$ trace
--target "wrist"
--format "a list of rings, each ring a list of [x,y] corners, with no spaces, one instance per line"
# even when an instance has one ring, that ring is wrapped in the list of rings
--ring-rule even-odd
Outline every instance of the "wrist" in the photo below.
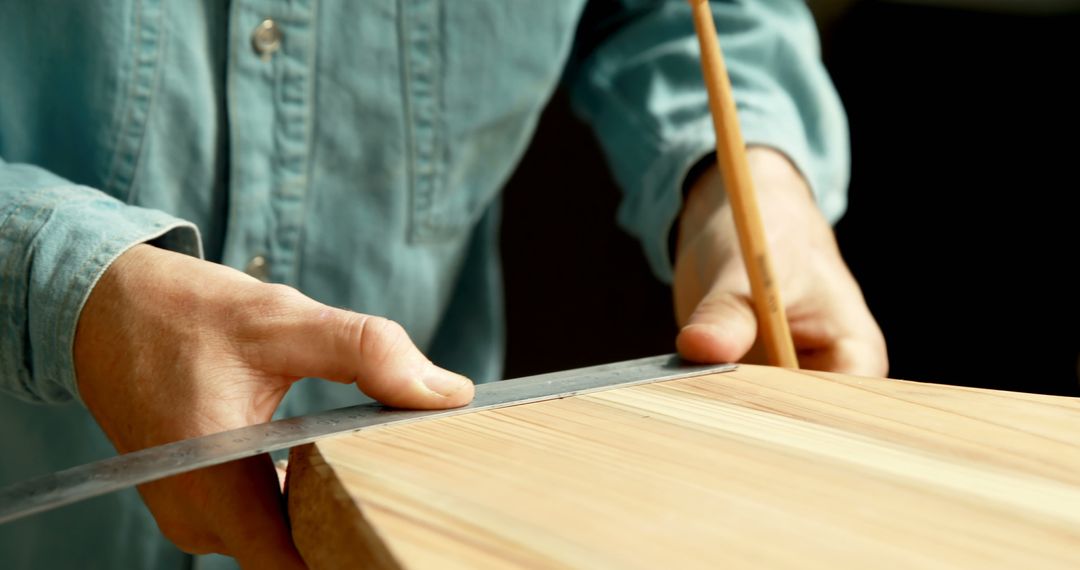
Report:
[[[142,356],[140,348],[154,343],[157,338],[171,337],[175,340],[206,333],[198,330],[199,315],[215,309],[206,306],[204,299],[210,298],[214,286],[206,273],[206,269],[227,269],[191,256],[139,243],[130,248],[112,262],[92,289],[78,318],[73,345],[73,361],[77,387],[84,402],[92,410],[112,389],[97,385],[119,376],[123,370],[138,366]]]
[[[789,230],[805,230],[807,226],[828,225],[818,210],[808,183],[793,163],[786,155],[770,147],[752,146],[747,148],[746,157],[753,180],[754,193],[770,242],[789,234]],[[718,167],[714,164],[701,173],[689,189],[680,216],[679,235],[690,239],[702,232],[713,228],[717,225],[734,225],[729,211],[730,207]]]

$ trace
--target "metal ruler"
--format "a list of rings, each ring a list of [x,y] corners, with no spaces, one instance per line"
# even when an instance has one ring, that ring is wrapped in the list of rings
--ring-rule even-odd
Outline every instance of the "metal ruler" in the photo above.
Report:
[[[463,407],[445,410],[408,410],[387,408],[377,404],[366,404],[256,425],[141,450],[78,466],[34,479],[22,481],[0,489],[0,524],[90,498],[196,469],[308,443],[328,436],[384,426],[572,396],[621,387],[729,371],[736,367],[730,364],[710,365],[688,364],[672,354],[478,385],[472,403]]]

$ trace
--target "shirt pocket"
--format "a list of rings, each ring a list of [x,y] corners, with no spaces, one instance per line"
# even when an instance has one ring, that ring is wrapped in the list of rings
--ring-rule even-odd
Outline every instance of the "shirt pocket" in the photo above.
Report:
[[[472,228],[498,194],[527,147],[541,111],[557,83],[571,45],[581,2],[574,1],[516,3],[499,0],[461,2],[445,0],[402,1],[402,51],[410,152],[411,219],[410,239],[417,243],[453,238]]]

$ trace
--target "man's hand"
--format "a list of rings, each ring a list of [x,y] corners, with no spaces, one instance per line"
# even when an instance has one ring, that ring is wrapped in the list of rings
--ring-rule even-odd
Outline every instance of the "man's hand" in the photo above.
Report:
[[[356,385],[364,393],[388,405],[415,408],[446,408],[464,405],[473,398],[473,385],[465,378],[436,367],[420,353],[400,326],[390,321],[324,306],[285,286],[265,284],[233,269],[141,244],[116,259],[94,289],[80,317],[74,351],[79,390],[85,404],[120,453],[268,421],[293,382],[308,375]],[[303,568],[284,521],[278,478],[268,455],[264,455],[176,476],[138,488],[164,535],[185,551],[196,553],[218,552],[236,557],[244,568]]]
[[[884,339],[863,298],[860,289],[842,259],[831,228],[816,207],[807,184],[787,158],[772,149],[757,147],[747,150],[774,267],[800,364],[804,368],[880,377],[886,375],[888,367]],[[681,328],[676,344],[683,357],[700,362],[745,361],[763,363],[764,352],[757,338],[757,324],[751,302],[750,290],[729,205],[723,193],[719,172],[714,167],[701,176],[689,193],[680,222],[674,281],[676,318]]]

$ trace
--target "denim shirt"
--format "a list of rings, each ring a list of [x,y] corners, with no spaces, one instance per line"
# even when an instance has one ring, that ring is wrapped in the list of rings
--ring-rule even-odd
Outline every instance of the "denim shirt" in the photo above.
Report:
[[[72,364],[72,342],[79,313],[92,287],[113,259],[143,241],[225,264],[295,287],[321,302],[396,319],[436,362],[481,381],[499,379],[504,343],[497,245],[498,193],[527,146],[545,102],[562,82],[581,117],[593,127],[624,194],[617,221],[640,240],[657,277],[671,279],[667,235],[680,209],[683,178],[715,145],[687,0],[542,0],[232,0],[171,1],[157,0],[6,0],[0,4],[0,485],[114,453],[79,400]],[[803,3],[793,0],[731,0],[712,3],[747,142],[776,147],[805,174],[826,216],[835,220],[843,210],[848,167],[845,117],[820,61],[814,25]],[[0,555],[5,567],[182,568],[193,562],[163,539],[132,489],[0,527]],[[356,403],[363,397],[353,387],[309,380],[294,387],[277,414],[287,416]]]

